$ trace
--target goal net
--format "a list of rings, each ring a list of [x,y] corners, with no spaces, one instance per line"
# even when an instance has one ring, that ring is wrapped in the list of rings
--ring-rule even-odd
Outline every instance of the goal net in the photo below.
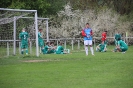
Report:
[[[33,54],[37,56],[39,56],[38,38],[38,21],[41,21],[39,20],[38,20],[37,11],[35,10],[26,10],[10,9],[0,8],[0,47],[1,53],[0,51],[0,56],[15,55],[20,54],[20,45],[19,34],[24,27],[26,30],[27,33],[28,31],[30,38],[31,42],[29,44],[29,48],[28,46],[29,53]]]

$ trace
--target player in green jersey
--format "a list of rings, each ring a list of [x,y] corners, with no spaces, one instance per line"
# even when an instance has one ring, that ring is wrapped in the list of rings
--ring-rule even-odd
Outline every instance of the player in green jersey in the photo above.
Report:
[[[103,41],[101,44],[100,44],[96,47],[96,51],[102,52],[106,52],[106,43],[105,45]]]
[[[114,37],[115,41],[115,44],[117,47],[118,43],[118,39],[121,39],[121,36],[118,31],[117,32]]]
[[[115,51],[114,49],[115,53],[117,51],[124,53],[126,53],[124,52],[128,50],[128,46],[124,41],[119,38],[118,39],[118,46],[117,44]]]
[[[50,45],[52,43],[48,42],[47,42],[44,48],[44,54],[50,54],[55,52],[55,48]]]
[[[59,42],[59,44],[56,49],[55,52],[57,54],[64,54],[64,49],[61,42],[60,44]]]
[[[38,36],[38,43],[40,48],[41,46],[41,52],[42,50],[43,54],[45,54],[44,49],[44,42],[43,37],[41,33],[42,33],[42,29],[39,29]]]
[[[28,47],[29,35],[26,31],[25,33],[25,28],[23,28],[21,33],[19,34],[19,38],[21,41],[21,54],[24,54],[24,49],[26,51],[26,55],[28,55]]]

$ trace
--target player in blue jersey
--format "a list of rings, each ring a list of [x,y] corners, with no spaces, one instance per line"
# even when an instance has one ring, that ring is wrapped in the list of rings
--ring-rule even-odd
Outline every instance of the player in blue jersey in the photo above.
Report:
[[[88,55],[88,44],[90,46],[90,50],[92,55],[94,55],[94,51],[92,45],[92,38],[93,40],[92,35],[93,35],[92,30],[90,27],[89,23],[86,23],[86,27],[82,30],[82,35],[84,38],[84,44],[86,55],[87,57]]]

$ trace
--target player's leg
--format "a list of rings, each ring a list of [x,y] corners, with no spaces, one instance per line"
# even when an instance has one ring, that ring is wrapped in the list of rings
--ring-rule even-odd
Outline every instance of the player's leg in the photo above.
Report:
[[[87,40],[84,41],[84,46],[86,54],[87,57],[88,54],[88,47],[89,41]]]
[[[89,40],[89,43],[91,54],[94,55],[94,51],[92,45],[92,40]]]
[[[96,51],[98,52],[100,48],[99,46],[100,45],[96,46]]]
[[[21,54],[24,54],[24,45],[22,41],[21,44]]]
[[[64,52],[66,54],[70,53],[70,50],[68,49],[64,49],[63,53]]]
[[[43,54],[45,54],[44,44],[43,40],[39,40],[39,47],[40,47]]]
[[[28,41],[27,43],[26,41],[25,46],[26,55],[28,55]]]
[[[117,40],[115,38],[115,44],[117,47]]]
[[[121,52],[124,53],[128,50],[127,49],[126,47],[119,47],[121,48]]]

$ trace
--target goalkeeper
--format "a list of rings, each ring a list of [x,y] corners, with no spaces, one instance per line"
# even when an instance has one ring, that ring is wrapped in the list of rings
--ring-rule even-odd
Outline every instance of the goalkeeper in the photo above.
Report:
[[[43,54],[45,54],[44,47],[44,42],[41,32],[42,34],[42,29],[39,29],[38,36],[38,43],[40,48],[41,46],[41,52],[42,50]]]
[[[27,56],[28,54],[28,41],[31,41],[29,39],[29,35],[26,31],[25,33],[25,29],[23,28],[21,33],[19,34],[19,38],[21,41],[21,54],[24,54],[24,49],[26,53]]]

